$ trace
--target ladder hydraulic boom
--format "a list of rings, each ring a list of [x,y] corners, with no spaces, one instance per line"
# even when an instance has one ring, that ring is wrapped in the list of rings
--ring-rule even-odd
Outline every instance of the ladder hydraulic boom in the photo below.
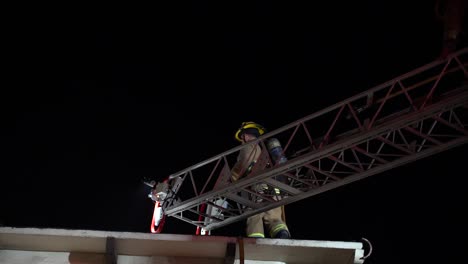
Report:
[[[205,231],[213,230],[279,206],[286,205],[385,171],[468,142],[468,47],[431,63],[336,104],[266,134],[250,144],[258,144],[264,149],[272,138],[279,139],[288,161],[275,164],[269,152],[263,151],[249,176],[234,183],[230,183],[230,170],[244,144],[169,176],[165,182],[156,185],[150,196],[160,206],[158,214],[173,217],[189,223]],[[258,184],[281,190],[280,195],[256,191]]]

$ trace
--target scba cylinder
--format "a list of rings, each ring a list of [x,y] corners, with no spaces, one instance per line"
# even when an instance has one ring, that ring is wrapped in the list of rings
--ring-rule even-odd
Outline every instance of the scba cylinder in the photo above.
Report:
[[[281,164],[286,162],[287,160],[283,152],[283,149],[279,140],[275,138],[271,138],[267,143],[267,147],[270,154],[275,164]]]

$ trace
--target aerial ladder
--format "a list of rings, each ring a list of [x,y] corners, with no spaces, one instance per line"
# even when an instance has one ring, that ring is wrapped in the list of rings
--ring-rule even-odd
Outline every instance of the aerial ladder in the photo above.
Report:
[[[299,201],[438,153],[468,142],[468,47],[428,64],[289,124],[265,134],[249,144],[257,144],[271,151],[263,151],[248,177],[241,179],[234,183],[230,182],[230,171],[240,150],[248,144],[241,145],[178,172],[170,175],[161,182],[146,182],[152,189],[149,196],[155,203],[150,232],[161,233],[166,217],[172,217],[196,226],[196,234],[207,235],[213,230],[231,224],[267,210]],[[281,191],[272,194],[256,191],[259,184]],[[282,158],[275,157],[272,144],[277,155],[279,149]]]

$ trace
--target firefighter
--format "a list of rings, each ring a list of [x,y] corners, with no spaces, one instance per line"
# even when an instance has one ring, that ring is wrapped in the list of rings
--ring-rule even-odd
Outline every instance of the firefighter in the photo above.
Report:
[[[246,224],[246,232],[248,237],[263,238],[265,237],[264,226],[266,227],[269,237],[274,238],[291,238],[290,233],[284,220],[283,207],[281,206],[265,212],[249,217]],[[262,150],[258,144],[250,144],[249,146],[241,149],[236,162],[231,171],[231,180],[234,182],[244,177],[248,176],[260,155]],[[265,129],[260,125],[254,122],[243,122],[241,126],[235,134],[235,139],[244,144],[256,140],[257,138],[265,133]]]

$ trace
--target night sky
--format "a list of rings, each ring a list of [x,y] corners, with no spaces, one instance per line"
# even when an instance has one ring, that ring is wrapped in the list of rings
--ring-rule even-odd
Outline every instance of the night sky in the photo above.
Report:
[[[430,62],[437,58],[441,50],[443,25],[434,18],[434,1],[387,1],[348,1],[344,4],[333,1],[321,1],[312,5],[290,2],[251,1],[247,4],[238,4],[232,1],[222,4],[203,1],[175,6],[121,8],[119,12],[112,11],[70,14],[63,11],[56,20],[41,12],[18,24],[19,30],[11,30],[8,52],[13,58],[5,74],[14,81],[4,87],[2,151],[1,202],[0,221],[3,226],[124,231],[149,233],[153,204],[147,196],[149,188],[140,181],[145,177],[158,180],[238,145],[233,136],[242,121],[256,121],[271,131]],[[365,263],[467,263],[467,193],[465,185],[468,146],[465,145],[319,195],[286,206],[287,223],[294,239],[356,241],[364,237],[373,243],[373,254]],[[195,227],[170,217],[163,233],[195,234]],[[243,223],[236,224],[213,231],[213,235],[244,235]]]

